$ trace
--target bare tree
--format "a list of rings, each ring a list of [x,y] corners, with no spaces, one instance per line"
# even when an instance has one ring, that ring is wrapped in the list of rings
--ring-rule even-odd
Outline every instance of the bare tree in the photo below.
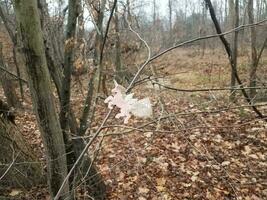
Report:
[[[153,0],[153,26],[155,27],[156,26],[157,14],[157,4],[156,0]]]
[[[249,86],[252,87],[256,87],[256,81],[257,63],[257,58],[256,41],[256,31],[254,26],[253,25],[250,29],[251,41],[251,60],[249,82]],[[249,0],[248,3],[248,11],[249,23],[253,23],[254,21],[254,16],[253,12],[254,12],[253,0]],[[256,89],[252,88],[250,90],[250,98],[254,98],[256,95]]]
[[[37,5],[37,1],[33,0],[15,0],[15,12],[19,24],[18,24],[22,39],[26,61],[26,67],[29,80],[30,90],[34,107],[34,109],[42,136],[46,154],[48,173],[48,179],[51,198],[55,196],[64,179],[67,174],[67,164],[65,147],[62,133],[53,98],[52,89],[45,54],[45,50]],[[65,199],[68,195],[70,190],[67,183],[64,188],[64,192],[61,199]]]
[[[242,89],[242,93],[245,98],[245,99],[251,106],[254,111],[260,118],[264,118],[264,115],[252,104],[251,100],[248,95],[244,88],[241,80],[239,77],[237,70],[235,70],[234,65],[232,50],[228,42],[225,38],[224,35],[219,35],[219,37],[224,46],[226,52],[230,63],[231,68],[233,71],[238,84],[239,84]],[[216,16],[215,11],[212,4],[210,0],[205,0],[205,1],[210,13],[210,15],[214,24],[217,34],[221,34],[222,33],[221,28]]]
[[[97,93],[99,93],[101,89],[101,85],[103,78],[103,54],[102,50],[104,41],[105,40],[104,35],[105,34],[103,30],[103,24],[105,8],[106,4],[106,0],[101,0],[97,18],[97,25],[99,32],[97,35],[95,50],[95,60],[97,60],[97,64],[96,79],[96,87]]]
[[[93,103],[95,87],[96,87],[97,92],[100,88],[100,84],[102,73],[99,71],[102,71],[102,61],[100,62],[101,47],[103,42],[103,27],[104,11],[106,3],[106,0],[101,0],[98,2],[86,2],[88,7],[94,7],[94,11],[93,16],[94,17],[93,21],[97,23],[95,25],[96,31],[96,35],[94,47],[94,59],[93,57],[94,68],[91,74],[91,75],[90,79],[88,83],[87,94],[84,104],[84,107],[82,115],[80,121],[79,135],[84,135],[86,130],[87,130],[90,125],[88,122],[89,114],[91,119],[90,121],[91,123],[94,113],[94,107]],[[97,7],[97,3],[99,3],[99,6]],[[91,115],[90,115],[90,111],[91,111]]]
[[[20,67],[18,65],[17,60],[18,42],[19,44],[18,37],[18,33],[17,35],[14,27],[13,28],[7,15],[4,11],[4,8],[3,10],[0,4],[0,17],[2,20],[10,38],[13,44],[12,50],[13,56],[13,60],[16,68],[18,79],[19,84],[20,88],[20,91],[22,99],[24,98],[23,84],[22,83],[21,78],[20,80],[21,75],[20,71],[21,71]],[[15,100],[18,102],[17,105],[17,107],[19,103],[18,99]]]
[[[11,77],[10,76],[10,75],[5,72],[2,72],[0,76],[0,81],[2,85],[4,92],[5,95],[7,99],[8,104],[13,107],[20,107],[21,105],[20,101],[16,93],[15,87]],[[7,70],[7,69],[6,65],[4,61],[3,50],[3,45],[0,41],[0,66],[2,70]]]
[[[82,139],[72,140],[69,130],[69,122],[71,110],[70,101],[71,90],[70,86],[71,80],[71,76],[73,68],[75,51],[76,35],[77,19],[79,15],[80,0],[69,0],[68,9],[68,20],[66,30],[66,36],[64,54],[64,66],[62,84],[60,103],[61,109],[60,114],[60,118],[61,128],[63,132],[64,141],[66,146],[67,160],[68,165],[69,169],[71,169],[76,160],[80,155],[85,145]],[[100,174],[98,174],[96,167],[92,162],[89,157],[85,157],[82,164],[80,169],[76,173],[71,176],[69,181],[70,185],[70,189],[74,194],[75,184],[75,179],[77,175],[80,178],[85,178],[84,176],[88,175],[90,178],[85,181],[86,188],[95,199],[103,199],[105,196],[105,185]],[[77,130],[71,133],[77,135],[79,130]]]
[[[69,142],[68,122],[70,110],[70,103],[71,87],[70,89],[71,81],[71,76],[73,67],[74,59],[75,44],[76,36],[75,38],[76,29],[76,25],[77,19],[79,12],[78,13],[79,0],[70,0],[68,6],[68,20],[66,30],[66,36],[64,54],[64,66],[62,83],[60,103],[61,108],[60,111],[60,122],[64,137],[65,141],[65,144],[68,144]]]
[[[172,22],[173,24],[172,20],[173,16],[172,14],[173,10],[173,0],[168,0],[168,13],[169,17],[168,15],[169,19],[169,43],[170,45],[173,41],[172,40],[173,37],[172,36],[173,33],[172,32]]]
[[[123,80],[123,76],[124,76],[122,67],[121,54],[121,46],[120,35],[119,18],[118,5],[116,5],[114,16],[115,30],[115,35],[116,33],[115,40],[115,57],[116,75],[116,79],[118,83],[121,83]]]
[[[238,47],[238,31],[235,31],[231,36],[232,52],[233,66],[231,70],[231,87],[234,88],[236,84],[235,71],[237,71],[237,65]],[[238,27],[239,25],[239,0],[229,0],[229,18],[230,26],[232,29]],[[235,99],[235,90],[233,89],[230,94],[230,99],[233,100]]]

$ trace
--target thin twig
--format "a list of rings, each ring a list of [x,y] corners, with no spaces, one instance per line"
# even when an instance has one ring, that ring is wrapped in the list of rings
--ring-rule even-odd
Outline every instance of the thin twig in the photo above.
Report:
[[[153,56],[143,64],[141,68],[140,68],[129,86],[130,86],[128,90],[129,90],[128,92],[135,87],[135,81],[137,80],[138,76],[145,67],[147,65],[158,58],[167,53],[182,46],[193,43],[197,41],[214,38],[222,36],[227,35],[233,32],[242,30],[243,29],[248,28],[252,26],[256,26],[261,24],[267,21],[267,19],[265,19],[258,22],[252,24],[248,24],[242,25],[230,30],[223,33],[210,35],[205,36],[196,38],[189,40],[186,41],[173,46]]]
[[[151,59],[151,50],[147,42],[141,37],[139,33],[138,33],[134,30],[132,28],[130,24],[127,19],[126,19],[128,26],[130,30],[131,31],[144,43],[148,51],[148,55],[146,61],[144,63],[139,69],[130,83],[126,90],[126,93],[130,92],[130,91],[132,88],[136,80],[142,71],[149,62]]]
[[[178,44],[163,51],[157,54],[152,57],[151,58],[146,64],[147,64],[158,58],[163,55],[175,49],[185,45],[188,44],[196,42],[201,40],[214,38],[222,36],[227,35],[233,32],[242,30],[243,29],[248,28],[252,26],[256,26],[261,24],[265,22],[267,22],[267,19],[265,19],[258,22],[251,24],[242,25],[233,29],[230,30],[223,33],[210,35],[205,36],[192,39]]]
[[[70,177],[73,172],[79,165],[80,164],[83,157],[86,153],[89,148],[95,139],[97,138],[103,127],[107,121],[112,112],[112,108],[107,114],[105,118],[102,122],[100,126],[91,139],[86,145],[81,153],[75,162],[70,170],[62,183],[62,184],[55,197],[54,196],[54,200],[58,200],[60,197],[61,193]]]
[[[28,82],[26,80],[19,77],[13,73],[7,70],[1,66],[0,65],[0,70],[1,70],[13,77],[17,79],[22,81],[23,83],[28,84]]]
[[[3,179],[10,170],[14,164],[17,158],[20,153],[20,151],[16,156],[15,158],[14,155],[14,150],[12,147],[13,151],[13,157],[12,161],[5,172],[4,173],[0,178],[0,181]]]
[[[237,87],[231,88],[211,88],[195,89],[184,89],[176,88],[162,84],[157,82],[153,82],[153,84],[156,84],[163,87],[164,88],[171,90],[177,91],[180,92],[201,92],[218,91],[234,90],[251,89],[267,89],[267,87],[245,87],[241,88]]]

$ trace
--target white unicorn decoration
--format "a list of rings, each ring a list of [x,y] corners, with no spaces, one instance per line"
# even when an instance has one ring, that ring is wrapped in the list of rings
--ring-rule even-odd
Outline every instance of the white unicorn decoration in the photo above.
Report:
[[[120,113],[119,113],[114,117],[117,118],[124,117],[124,123],[127,124],[131,116],[131,114],[137,117],[147,118],[152,116],[152,109],[151,104],[149,98],[145,98],[140,100],[133,98],[133,93],[126,95],[126,90],[123,86],[119,85],[114,79],[115,88],[111,89],[112,95],[112,96],[107,97],[104,102],[108,104],[108,108],[112,110],[114,105],[120,108]]]

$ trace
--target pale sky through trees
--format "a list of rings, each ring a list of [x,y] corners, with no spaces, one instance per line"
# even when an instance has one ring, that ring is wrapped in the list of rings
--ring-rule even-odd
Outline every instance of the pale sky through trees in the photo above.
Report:
[[[172,0],[173,4],[173,15],[175,15],[174,11],[179,10],[188,14],[186,15],[190,15],[190,13],[200,11],[201,7],[201,5],[200,7],[202,1],[196,0]],[[132,3],[134,13],[142,12],[146,13],[148,17],[147,18],[148,20],[152,20],[153,6],[153,0],[131,0],[130,2]],[[156,11],[159,18],[163,19],[168,17],[168,1],[170,0],[156,0],[157,11]],[[63,10],[67,4],[67,0],[56,1],[52,0],[48,0],[50,1],[47,1],[49,5],[49,10],[51,14],[55,14],[59,12],[59,10]],[[85,14],[85,19],[87,19],[86,27],[90,29],[91,28],[93,27],[88,11],[88,9],[85,9],[84,16]],[[126,1],[124,0],[122,1],[117,1],[125,3]]]
[[[169,20],[169,1],[171,2],[172,6],[172,20],[173,26],[175,21],[179,18],[184,20],[188,18],[193,14],[202,14],[203,10],[204,0],[155,0],[156,4],[156,20],[160,20],[167,27],[164,27],[168,29],[167,25]],[[152,24],[153,18],[154,6],[153,4],[154,0],[130,0],[130,5],[131,13],[141,22],[147,24]],[[49,10],[50,14],[55,16],[62,15],[62,11],[66,8],[67,0],[47,0],[49,6]],[[226,9],[224,8],[228,7],[228,1],[222,0],[213,0],[214,8],[218,18],[219,22],[223,21],[227,12],[228,8]],[[85,5],[84,10],[85,29],[90,30],[94,29],[94,26],[89,10],[92,9]],[[110,1],[110,5],[106,4],[106,10],[104,20],[104,25],[107,21],[110,13],[110,7],[114,1]],[[124,10],[124,5],[126,5],[126,0],[118,1],[119,10],[122,16]],[[258,3],[256,0],[255,9]],[[65,15],[64,21],[67,20]],[[242,8],[242,5],[239,7]],[[209,15],[206,17],[209,18]]]

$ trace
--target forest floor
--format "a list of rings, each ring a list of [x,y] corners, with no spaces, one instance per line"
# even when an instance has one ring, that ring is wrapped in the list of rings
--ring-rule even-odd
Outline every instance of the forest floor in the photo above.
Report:
[[[149,97],[153,105],[153,119],[145,119],[132,118],[127,125],[123,124],[122,119],[114,119],[115,112],[107,122],[106,127],[92,148],[90,152],[100,149],[96,162],[108,188],[108,199],[135,200],[150,200],[193,199],[228,200],[232,199],[259,200],[267,199],[267,122],[257,118],[255,114],[242,98],[239,91],[236,95],[236,102],[232,103],[229,99],[229,91],[186,92],[176,91],[155,87],[151,83],[147,82],[136,87],[133,91],[138,98]],[[218,88],[227,87],[230,77],[230,68],[225,55],[219,52],[209,52],[203,57],[199,56],[196,50],[189,49],[183,49],[174,51],[150,64],[156,68],[161,83],[172,87],[183,89]],[[24,136],[30,141],[33,148],[40,157],[40,161],[44,163],[43,148],[33,113],[27,111],[19,113],[15,123],[21,129]],[[47,199],[47,189],[40,187],[27,191],[22,191],[15,193],[16,189],[10,188],[7,199]],[[83,97],[80,86],[74,82],[72,100],[74,109],[80,112],[83,104]],[[101,101],[97,108],[92,130],[96,130],[108,111],[107,106]],[[248,62],[246,56],[242,56],[240,60],[239,71],[243,80],[247,80]],[[257,102],[261,111],[265,114],[267,113],[267,104],[263,102]],[[261,75],[265,72],[267,60],[263,60],[259,68]],[[87,84],[87,78],[85,75],[82,79],[85,89]],[[81,199],[89,199],[81,194]],[[110,85],[109,90],[114,86]]]

